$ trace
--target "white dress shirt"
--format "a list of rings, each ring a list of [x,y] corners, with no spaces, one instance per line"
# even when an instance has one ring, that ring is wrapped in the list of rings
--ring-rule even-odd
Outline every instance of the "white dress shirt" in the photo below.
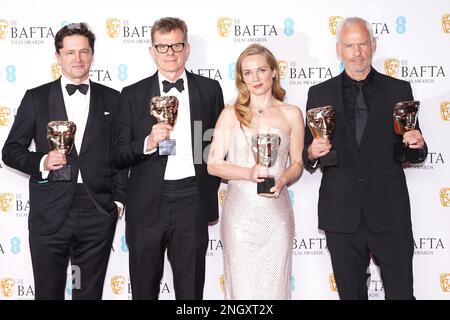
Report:
[[[79,154],[80,151],[89,112],[90,96],[90,86],[89,79],[87,79],[82,83],[89,85],[88,91],[85,95],[78,91],[77,89],[74,94],[70,96],[69,95],[66,89],[66,84],[72,84],[72,82],[63,75],[61,77],[61,84],[63,95],[64,103],[68,120],[74,122],[76,126],[75,141],[75,146]],[[42,178],[46,179],[48,177],[49,171],[45,171],[43,166],[44,162],[48,155],[45,155],[41,160],[40,164],[40,168],[42,173]],[[82,183],[82,178],[79,172],[77,182]]]
[[[165,80],[171,82],[159,72],[158,75],[161,96],[174,96],[179,100],[178,113],[176,123],[170,135],[170,139],[176,139],[176,154],[173,156],[168,156],[164,179],[167,180],[177,180],[192,176],[195,176],[195,170],[193,162],[191,131],[190,109],[188,84],[185,70],[180,78],[184,80],[184,90],[180,93],[177,88],[172,88],[166,93],[163,92],[163,86],[162,82]],[[144,154],[150,154],[156,151],[156,150],[145,151],[147,143],[148,137],[144,141]]]

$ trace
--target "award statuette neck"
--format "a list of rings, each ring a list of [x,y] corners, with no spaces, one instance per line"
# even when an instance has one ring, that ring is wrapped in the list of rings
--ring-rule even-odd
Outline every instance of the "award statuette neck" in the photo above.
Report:
[[[74,122],[70,121],[50,121],[47,126],[47,139],[49,142],[51,150],[55,150],[68,156],[71,152],[74,144],[76,130],[76,126]],[[55,181],[71,181],[71,164],[66,164],[60,169],[52,171],[52,173],[49,177],[50,180]]]
[[[252,136],[251,143],[251,149],[254,155],[256,163],[267,167],[272,167],[276,162],[281,142],[281,137],[275,134],[265,133],[267,134],[256,134]],[[270,190],[275,184],[275,177],[270,176],[265,178],[264,177],[265,181],[257,183],[257,193],[259,194],[264,193],[271,194]]]
[[[173,127],[175,126],[177,118],[178,112],[179,100],[174,96],[156,96],[151,99],[150,108],[150,115],[152,119],[155,123],[166,123]],[[176,141],[173,139],[167,139],[160,142],[158,146],[159,155],[176,155]]]
[[[335,112],[333,106],[325,106],[309,109],[306,114],[307,118],[307,125],[310,130],[313,137],[314,138],[322,137],[327,139],[331,142],[332,137],[335,129]],[[337,150],[332,147],[329,152],[329,153],[318,159],[322,167],[335,166],[338,164]]]
[[[403,101],[395,104],[393,111],[394,129],[396,134],[402,136],[407,132],[414,130],[416,125],[420,103],[419,101]],[[421,162],[425,159],[426,155],[422,149],[413,149],[409,148],[407,144],[402,143],[398,143],[394,145],[394,160],[401,162],[410,162],[414,163]]]

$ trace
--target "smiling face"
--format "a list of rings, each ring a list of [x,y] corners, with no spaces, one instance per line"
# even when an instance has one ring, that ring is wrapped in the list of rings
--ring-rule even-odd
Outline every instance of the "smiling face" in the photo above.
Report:
[[[262,95],[272,91],[273,80],[276,75],[276,71],[271,68],[268,63],[264,55],[260,54],[250,55],[244,58],[241,65],[242,73],[242,78],[249,92],[254,95]]]
[[[64,36],[62,48],[56,54],[56,59],[61,67],[61,71],[63,75],[76,84],[82,83],[84,81],[89,77],[89,70],[93,60],[93,51],[89,44],[88,37],[79,35]]]
[[[375,38],[370,39],[370,34],[363,22],[353,22],[355,23],[348,24],[342,27],[339,41],[336,45],[336,50],[344,65],[346,73],[354,80],[363,80],[370,72],[373,54],[376,48],[376,43]]]

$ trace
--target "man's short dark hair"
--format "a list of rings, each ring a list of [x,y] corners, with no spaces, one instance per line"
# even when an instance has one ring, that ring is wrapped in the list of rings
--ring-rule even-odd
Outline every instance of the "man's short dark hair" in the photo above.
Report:
[[[93,32],[89,30],[87,23],[72,23],[65,26],[58,31],[55,36],[55,42],[54,40],[55,49],[58,54],[63,45],[63,41],[65,37],[75,35],[80,35],[86,37],[88,40],[90,48],[94,51],[95,36]]]
[[[154,42],[154,36],[156,32],[160,32],[164,34],[169,33],[175,30],[181,30],[184,36],[183,39],[184,43],[187,44],[188,30],[186,23],[182,20],[178,18],[174,17],[165,17],[155,21],[151,29],[151,38],[152,44],[156,44]]]

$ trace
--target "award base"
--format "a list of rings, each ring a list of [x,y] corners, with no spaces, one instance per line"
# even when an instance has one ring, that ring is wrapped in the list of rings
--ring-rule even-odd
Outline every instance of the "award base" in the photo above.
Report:
[[[394,147],[394,159],[397,161],[402,162],[419,163],[424,161],[425,160],[426,154],[424,154],[423,149],[412,149],[410,148],[406,145],[402,143],[397,143]]]
[[[337,153],[336,149],[330,149],[329,153],[319,159],[320,165],[323,167],[335,166],[338,164],[338,160]]]
[[[167,155],[175,155],[176,153],[176,141],[173,139],[168,139],[166,140],[160,141],[158,145],[159,153],[160,156]]]
[[[51,181],[71,181],[71,165],[69,164],[65,165],[61,168],[62,169],[52,171]]]
[[[275,185],[275,181],[274,177],[266,177],[264,181],[262,182],[258,182],[257,185],[257,194],[261,194],[264,193],[269,194],[273,194],[273,192],[270,192],[270,189]]]

